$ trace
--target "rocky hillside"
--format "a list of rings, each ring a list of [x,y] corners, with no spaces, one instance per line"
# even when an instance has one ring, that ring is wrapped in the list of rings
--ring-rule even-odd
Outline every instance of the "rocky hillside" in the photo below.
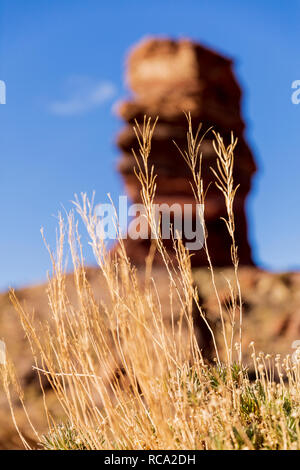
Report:
[[[246,362],[251,363],[248,345],[254,339],[257,352],[289,354],[293,353],[292,342],[300,338],[300,273],[290,273],[274,274],[262,271],[253,267],[241,267],[240,272],[240,278],[242,287],[244,303],[244,356]],[[28,342],[24,335],[19,319],[10,302],[8,293],[0,295],[0,337],[6,342],[8,354],[12,359],[16,367],[16,374],[25,390],[26,402],[34,423],[39,429],[43,429],[46,425],[43,409],[43,399],[36,374],[32,368],[33,360]],[[47,285],[41,285],[17,291],[17,295],[27,312],[31,312],[37,322],[41,322],[41,329],[44,323],[50,316],[47,298]],[[219,330],[218,310],[210,279],[210,272],[205,268],[199,268],[194,271],[194,277],[199,289],[207,315],[213,325],[217,335]],[[6,398],[1,390],[0,397],[0,445],[2,449],[20,447],[20,441],[13,427]],[[96,269],[88,269],[88,277],[94,292],[96,299],[107,301],[103,279]],[[226,278],[232,279],[233,274],[230,268],[216,270],[217,284],[225,307],[228,300],[228,290],[226,286]],[[158,286],[162,302],[168,316],[168,282],[165,272],[159,268],[155,268],[154,277],[159,279]],[[48,405],[51,411],[56,414],[61,412],[55,403],[54,397],[45,380],[45,385]],[[20,405],[17,409],[16,417],[20,420],[20,426],[25,435],[32,436],[31,430],[25,421]],[[71,302],[76,303],[76,295],[71,274],[67,279],[67,285]],[[205,331],[202,337],[204,355],[208,347],[205,341]],[[141,270],[141,281],[144,274]]]

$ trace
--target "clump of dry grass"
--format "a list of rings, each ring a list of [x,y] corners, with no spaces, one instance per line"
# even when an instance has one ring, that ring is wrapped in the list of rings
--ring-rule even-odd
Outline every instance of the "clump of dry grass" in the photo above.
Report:
[[[158,293],[157,286],[151,274],[151,255],[148,259],[145,284],[139,282],[136,269],[130,263],[121,236],[115,253],[107,252],[105,244],[97,235],[97,221],[92,205],[85,195],[75,201],[75,207],[86,226],[95,258],[105,280],[111,302],[104,304],[95,300],[86,275],[81,246],[74,214],[69,214],[65,223],[60,216],[58,244],[56,256],[52,255],[53,275],[49,280],[48,296],[52,315],[41,334],[30,314],[24,310],[13,292],[11,296],[32,349],[35,369],[43,388],[42,376],[46,376],[64,412],[65,423],[57,423],[49,413],[45,393],[45,410],[49,431],[44,437],[32,425],[33,433],[44,448],[53,449],[300,449],[299,419],[300,415],[299,364],[294,364],[289,357],[283,361],[256,353],[252,344],[256,380],[250,381],[242,361],[242,299],[238,275],[238,252],[235,244],[233,202],[236,189],[232,177],[236,142],[233,138],[229,146],[225,146],[220,135],[215,133],[215,147],[217,158],[217,169],[213,172],[218,186],[224,196],[227,210],[226,226],[231,237],[231,253],[236,283],[228,286],[231,301],[229,310],[224,312],[216,285],[206,239],[204,244],[220,315],[223,341],[226,354],[223,363],[214,332],[201,307],[197,289],[194,285],[189,254],[180,240],[173,240],[177,263],[170,258],[161,238],[160,229],[152,210],[156,187],[154,168],[148,166],[154,127],[146,118],[143,126],[136,125],[135,130],[139,144],[136,175],[141,185],[141,196],[152,233],[156,234],[156,249],[163,259],[169,282],[170,315],[166,315]],[[191,170],[191,182],[197,203],[205,203],[205,193],[201,176],[201,145],[200,128],[194,135],[190,116],[188,116],[187,150],[180,152]],[[215,364],[206,363],[198,344],[196,330],[197,319],[193,311],[195,307],[211,334],[215,351]],[[70,302],[66,288],[64,266],[64,252],[65,240],[71,253],[77,296],[77,304]],[[26,413],[22,392],[16,385],[11,364],[2,368],[2,380],[15,418],[11,398],[11,388],[16,388]],[[177,319],[174,313],[175,302],[180,313]],[[25,447],[30,447],[19,431]],[[275,384],[275,373],[280,377]]]

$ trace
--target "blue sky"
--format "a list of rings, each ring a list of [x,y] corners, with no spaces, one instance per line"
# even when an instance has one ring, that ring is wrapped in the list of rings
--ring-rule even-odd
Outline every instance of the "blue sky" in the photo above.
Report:
[[[122,184],[114,169],[119,154],[114,145],[114,137],[121,124],[112,111],[113,103],[127,94],[123,82],[123,69],[125,54],[129,47],[144,36],[152,34],[191,37],[237,60],[235,70],[244,91],[243,109],[247,124],[247,137],[255,153],[259,169],[248,205],[251,238],[256,261],[260,266],[275,270],[293,269],[300,266],[299,174],[300,106],[291,103],[292,82],[300,78],[299,30],[300,18],[300,2],[296,0],[185,0],[153,0],[146,2],[130,0],[107,2],[92,0],[0,0],[0,79],[7,83],[7,105],[0,105],[0,208],[1,214],[0,247],[0,289],[44,280],[50,263],[40,235],[40,226],[44,227],[47,239],[53,246],[55,239],[56,215],[62,205],[69,210],[74,193],[96,191],[96,200],[104,202],[109,191],[115,199],[122,191]]]

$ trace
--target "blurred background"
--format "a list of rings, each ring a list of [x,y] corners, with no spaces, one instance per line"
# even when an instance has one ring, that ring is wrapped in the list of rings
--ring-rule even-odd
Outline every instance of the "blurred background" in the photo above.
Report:
[[[300,267],[300,223],[298,211],[300,200],[299,182],[300,164],[299,153],[300,105],[291,104],[292,82],[300,78],[299,32],[300,0],[262,0],[185,0],[153,0],[147,3],[133,0],[108,2],[92,0],[0,0],[0,79],[5,81],[7,89],[6,105],[0,105],[0,215],[0,291],[45,280],[50,263],[39,230],[44,227],[47,240],[54,246],[58,210],[70,209],[74,193],[96,191],[96,202],[106,202],[108,191],[115,200],[123,191],[122,182],[115,169],[118,151],[114,143],[115,134],[122,125],[114,113],[114,102],[129,93],[124,84],[124,63],[128,49],[144,36],[151,35],[192,38],[235,60],[235,73],[243,89],[243,113],[247,126],[247,137],[259,167],[247,208],[250,225],[250,238],[256,263],[260,266],[272,270],[292,270]],[[87,261],[92,263],[92,254],[87,253]]]

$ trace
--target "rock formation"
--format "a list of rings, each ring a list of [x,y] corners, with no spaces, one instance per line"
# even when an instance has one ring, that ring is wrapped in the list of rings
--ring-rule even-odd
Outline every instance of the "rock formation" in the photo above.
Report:
[[[241,90],[232,71],[232,61],[194,42],[188,40],[144,39],[129,53],[126,80],[133,93],[130,99],[119,104],[118,113],[128,124],[119,134],[117,143],[122,152],[118,167],[124,181],[127,192],[133,202],[140,202],[140,187],[134,172],[135,161],[132,155],[132,148],[137,149],[137,143],[132,127],[135,119],[142,124],[145,115],[155,118],[159,116],[152,143],[151,161],[158,176],[157,183],[156,203],[178,203],[182,204],[195,203],[188,179],[190,174],[185,162],[174,145],[173,140],[182,148],[186,148],[186,139],[187,123],[184,112],[191,112],[194,129],[202,122],[202,131],[207,130],[211,126],[223,136],[225,143],[229,143],[231,130],[238,139],[235,155],[235,166],[234,173],[235,183],[240,185],[235,200],[236,236],[241,264],[249,265],[253,264],[247,233],[247,223],[245,211],[245,201],[251,186],[251,179],[256,169],[253,157],[244,136],[245,125],[241,115]],[[219,219],[226,213],[223,197],[214,185],[210,185],[206,198],[205,211],[209,246],[213,264],[218,267],[230,264],[229,239],[224,222]],[[210,167],[215,165],[216,156],[212,146],[213,135],[211,131],[202,143],[203,162],[202,169],[205,188],[213,179]],[[143,262],[149,250],[150,240],[133,240],[127,239],[126,247],[131,260],[136,263]],[[206,265],[205,250],[195,251],[192,260],[194,266]]]

